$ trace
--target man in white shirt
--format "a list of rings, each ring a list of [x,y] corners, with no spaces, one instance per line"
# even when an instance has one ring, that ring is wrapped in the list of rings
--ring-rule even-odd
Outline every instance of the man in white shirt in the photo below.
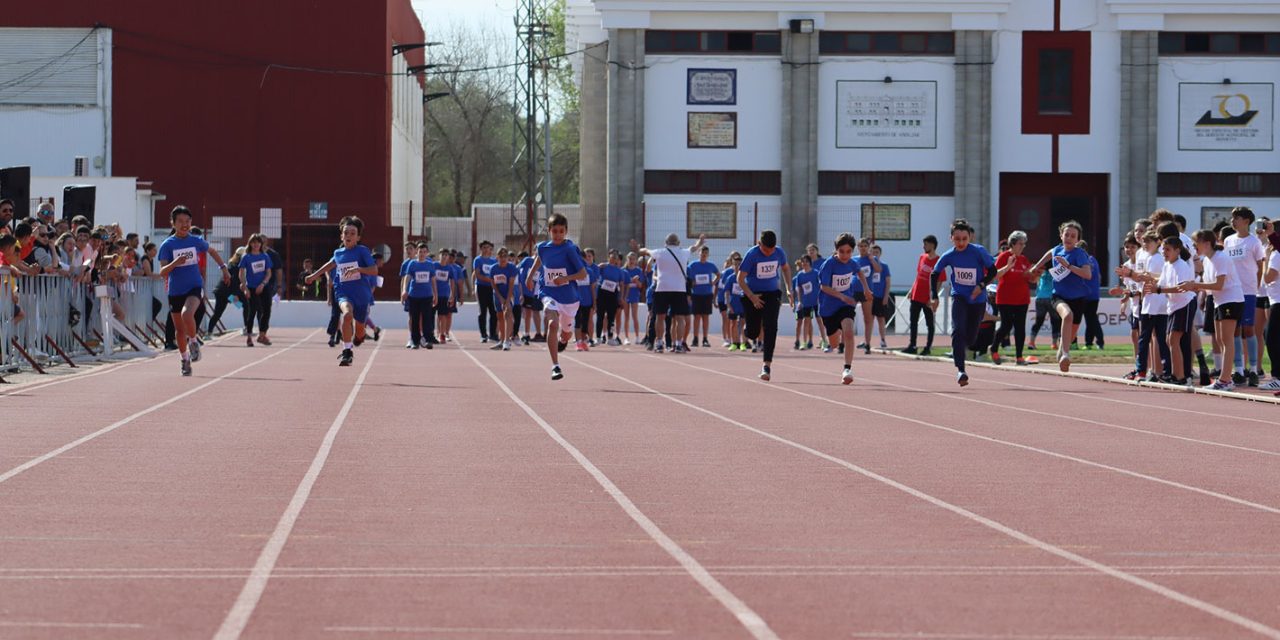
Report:
[[[686,250],[681,248],[678,234],[672,233],[667,236],[664,248],[651,250],[637,245],[633,239],[631,248],[641,255],[650,256],[654,264],[654,311],[655,351],[660,353],[664,350],[663,341],[666,315],[672,315],[671,335],[673,342],[670,349],[675,354],[689,351],[682,338],[685,334],[684,327],[690,313],[690,304],[688,294],[687,266],[700,251],[705,242],[705,235],[700,236],[696,244]]]

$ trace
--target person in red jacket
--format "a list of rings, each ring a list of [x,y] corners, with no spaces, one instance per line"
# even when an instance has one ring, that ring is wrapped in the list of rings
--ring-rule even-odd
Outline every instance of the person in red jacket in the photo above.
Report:
[[[1028,309],[1031,301],[1030,286],[1039,277],[1031,271],[1031,263],[1023,253],[1028,241],[1026,232],[1016,230],[1011,233],[1007,240],[1008,248],[996,258],[997,278],[996,306],[1000,317],[1000,325],[990,348],[992,363],[1001,364],[999,349],[1012,331],[1015,341],[1017,366],[1029,364],[1023,357]]]
[[[930,284],[930,275],[939,258],[937,251],[938,242],[936,236],[928,235],[923,240],[923,252],[918,260],[914,283],[909,293],[910,305],[910,345],[904,349],[904,353],[917,354],[918,325],[921,313],[924,314],[927,331],[927,341],[921,355],[930,355],[935,333],[935,313],[939,302],[931,299]]]

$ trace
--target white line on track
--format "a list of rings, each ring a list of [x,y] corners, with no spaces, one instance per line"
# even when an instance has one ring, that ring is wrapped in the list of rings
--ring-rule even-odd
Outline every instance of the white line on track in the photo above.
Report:
[[[281,553],[321,471],[326,463],[336,438],[346,419],[373,363],[383,343],[379,341],[371,353],[343,405],[326,433],[318,450],[260,555],[239,595],[215,635],[213,640],[234,640],[241,636],[262,596]]]
[[[0,474],[0,483],[3,483],[28,470],[86,443],[120,428],[139,418],[159,410],[203,390],[252,367],[267,361],[304,343],[320,330],[316,330],[302,339],[280,350],[272,351],[269,355],[208,381],[141,411],[137,412],[110,425],[80,438]]]
[[[1280,452],[1172,434],[1088,419],[1068,414],[1051,413],[1023,407],[986,401],[968,397],[962,394],[947,394],[936,392],[924,391],[949,400],[959,400],[1008,410],[1024,412],[1056,419],[1075,421],[1100,427],[1137,433],[1203,445],[1218,447],[1276,457],[1280,457]],[[919,388],[887,382],[881,379],[873,379],[872,384],[919,392]],[[782,363],[782,366],[797,370],[827,375],[828,371]]]
[[[145,625],[130,623],[106,623],[84,622],[58,622],[36,621],[0,621],[0,628],[38,628],[71,629],[143,629]]]
[[[648,536],[681,565],[690,576],[734,616],[757,640],[776,640],[778,637],[762,618],[743,601],[722,584],[702,565],[638,508],[635,503],[592,462],[516,394],[490,369],[468,351],[462,350],[497,386],[560,446],[575,459],[616,502],[623,510]]]
[[[324,628],[329,632],[381,633],[426,634],[456,634],[499,635],[552,635],[556,636],[573,635],[600,636],[672,636],[674,631],[668,630],[617,629],[532,628],[483,628],[461,627],[401,627],[379,626],[337,626]]]
[[[678,365],[730,378],[824,402],[926,427],[932,429],[1015,448],[1088,466],[1202,495],[1271,514],[1280,515],[1280,508],[1254,502],[1226,494],[1075,456],[953,428],[917,419],[808,393],[776,384],[772,385],[752,379],[668,359]],[[655,359],[664,360],[655,356],[648,356]]]
[[[715,418],[731,425],[825,460],[941,508],[1021,542],[1056,556],[1094,570],[1274,640],[1280,640],[1280,631],[1234,612],[1070,551],[936,497],[843,459],[760,429],[589,364],[577,358],[567,359],[663,398]],[[720,373],[709,369],[678,363],[691,368]],[[721,374],[733,379],[756,381],[727,374]],[[897,416],[870,410],[874,413],[891,417]]]

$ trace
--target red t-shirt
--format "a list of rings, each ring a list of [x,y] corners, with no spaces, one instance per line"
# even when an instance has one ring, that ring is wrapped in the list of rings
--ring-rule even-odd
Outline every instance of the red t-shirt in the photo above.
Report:
[[[1030,286],[1027,275],[1031,267],[1030,261],[1025,255],[1019,254],[1015,258],[1011,252],[1005,251],[997,257],[995,265],[997,269],[1001,269],[1012,260],[1014,265],[997,281],[996,305],[1029,305],[1031,300],[1030,293]]]
[[[930,259],[929,254],[922,254],[918,260],[916,271],[915,281],[909,294],[909,299],[913,301],[926,304],[931,301],[930,278],[933,269],[940,257],[936,255]]]

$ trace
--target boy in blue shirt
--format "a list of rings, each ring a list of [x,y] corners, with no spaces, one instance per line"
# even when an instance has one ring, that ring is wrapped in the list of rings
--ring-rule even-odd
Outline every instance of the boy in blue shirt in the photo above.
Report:
[[[627,278],[625,271],[620,267],[621,257],[617,250],[609,250],[608,263],[599,268],[600,280],[596,307],[596,333],[603,340],[607,335],[608,346],[620,346],[621,342],[615,332],[619,310],[625,303],[626,282]]]
[[[492,334],[499,343],[490,349],[509,351],[511,341],[515,336],[512,312],[515,307],[515,296],[519,289],[519,270],[510,260],[511,255],[507,247],[499,249],[496,264],[492,265],[488,275],[492,283],[494,306],[498,317],[497,321],[498,333]]]
[[[525,345],[546,341],[542,331],[542,313],[543,307],[540,297],[541,274],[533,270],[535,259],[530,255],[522,251],[522,258],[518,265],[520,282],[524,322],[524,335],[521,342]],[[535,333],[531,338],[529,332],[532,327]],[[533,277],[532,284],[528,280],[531,273]]]
[[[479,311],[478,322],[483,344],[491,338],[495,341],[501,342],[504,338],[500,337],[498,332],[496,308],[493,297],[493,286],[491,271],[498,261],[493,257],[493,244],[487,239],[478,244],[481,255],[474,258],[472,264],[472,275]]]
[[[863,315],[864,335],[863,342],[858,344],[856,348],[862,348],[866,354],[870,354],[870,344],[873,328],[874,306],[874,297],[870,288],[857,291],[860,304]],[[869,240],[865,237],[857,243],[859,255],[857,260],[865,281],[870,284],[874,279],[874,275],[879,272],[882,267],[881,263],[871,255],[871,245]]]
[[[698,335],[702,336],[701,343],[702,347],[710,347],[708,336],[709,332],[709,320],[714,307],[716,292],[719,288],[720,270],[715,264],[709,261],[709,247],[703,246],[699,253],[699,260],[687,266],[687,276],[692,282],[692,294],[691,298],[693,319],[692,330],[693,341],[687,344],[698,346]]]
[[[818,310],[829,342],[840,340],[842,344],[850,344],[853,338],[857,307],[861,304],[854,296],[854,283],[864,292],[869,287],[858,261],[853,258],[855,239],[850,233],[844,233],[836,238],[834,245],[835,254],[825,260],[817,275],[820,291]],[[853,382],[851,365],[855,349],[849,348],[843,350],[844,365],[841,381],[845,386]]]
[[[970,242],[974,229],[963,219],[956,219],[951,228],[951,238],[954,246],[940,257],[931,274],[930,283],[932,300],[938,300],[938,287],[940,278],[947,273],[951,290],[952,348],[953,361],[958,370],[957,381],[961,388],[968,385],[968,377],[964,367],[968,349],[975,339],[986,311],[986,286],[996,278],[995,260],[982,246]]]
[[[796,338],[794,346],[795,350],[813,349],[813,326],[814,318],[817,314],[817,307],[820,293],[818,281],[818,272],[814,270],[812,258],[808,255],[804,255],[797,262],[797,273],[793,280],[793,288],[796,292],[797,300],[793,307],[796,317]]]
[[[872,313],[875,317],[880,335],[880,349],[887,349],[886,334],[886,321],[893,316],[893,308],[890,302],[891,275],[889,266],[882,261],[882,250],[878,244],[871,247],[871,258],[879,268],[878,272],[873,270],[870,280],[870,285],[872,297]]]
[[[162,243],[158,253],[158,258],[161,264],[159,275],[166,278],[171,317],[176,330],[176,341],[181,357],[181,372],[183,376],[192,376],[191,364],[201,359],[195,319],[197,309],[203,305],[204,295],[204,283],[200,267],[200,254],[207,254],[212,257],[222,270],[222,280],[224,284],[230,284],[230,275],[227,265],[220,255],[204,239],[192,234],[192,215],[185,206],[179,205],[172,209],[171,218],[174,234]]]
[[[589,347],[588,342],[591,338],[591,318],[596,298],[595,286],[600,280],[599,268],[594,265],[595,255],[594,249],[578,250],[587,271],[587,276],[577,282],[578,288],[579,307],[576,313],[574,323],[574,330],[576,342],[576,350],[580,352],[588,351]]]
[[[746,324],[745,332],[748,339],[754,341],[759,340],[763,329],[763,364],[760,379],[768,382],[771,378],[771,367],[778,329],[778,316],[781,306],[781,292],[786,291],[788,305],[792,304],[793,296],[790,284],[791,277],[790,266],[785,253],[777,244],[777,234],[772,230],[765,230],[761,234],[757,245],[747,252],[737,273],[737,279],[745,298],[743,306]]]
[[[455,311],[454,302],[456,271],[452,266],[453,254],[449,249],[443,249],[438,252],[439,259],[434,277],[437,291],[438,302],[436,307],[437,321],[437,337],[433,338],[439,344],[447,343],[451,327],[451,314]]]
[[[547,342],[552,365],[552,380],[559,380],[564,377],[558,361],[558,352],[563,351],[571,337],[579,302],[576,281],[588,277],[585,265],[575,244],[567,240],[568,222],[564,214],[553,214],[548,218],[547,227],[551,239],[537,244],[536,257],[531,271],[526,277],[526,286],[532,288],[535,273],[541,273],[543,278],[542,301],[550,317]]]
[[[401,268],[401,300],[407,307],[409,316],[410,342],[405,347],[415,350],[421,348],[432,349],[431,341],[426,338],[434,333],[434,310],[438,303],[437,291],[433,281],[437,265],[431,260],[427,242],[420,242],[415,245],[416,259],[406,261]]]
[[[339,358],[339,366],[350,366],[353,360],[353,347],[362,343],[365,335],[365,322],[372,297],[370,288],[362,276],[377,275],[378,268],[370,250],[360,243],[364,223],[357,217],[349,216],[340,221],[342,246],[335,251],[332,258],[306,279],[307,285],[333,270],[337,273],[335,292],[337,303],[342,313],[341,328],[343,351]]]

